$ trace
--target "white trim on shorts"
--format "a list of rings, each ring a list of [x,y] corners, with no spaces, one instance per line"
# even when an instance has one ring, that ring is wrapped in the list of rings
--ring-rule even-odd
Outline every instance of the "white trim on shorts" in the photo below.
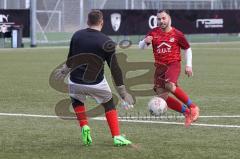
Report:
[[[68,79],[68,83],[69,93],[70,97],[74,98],[84,103],[86,100],[86,96],[89,96],[96,100],[97,103],[99,104],[108,102],[112,97],[112,93],[108,83],[105,77],[104,78],[100,83],[93,85],[80,84],[74,83],[74,82],[70,80],[70,76]]]

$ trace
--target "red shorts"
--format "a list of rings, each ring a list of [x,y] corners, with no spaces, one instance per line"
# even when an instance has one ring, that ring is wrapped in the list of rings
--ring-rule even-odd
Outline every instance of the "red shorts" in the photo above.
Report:
[[[176,61],[176,62],[171,63],[164,66],[156,66],[156,68],[154,78],[154,89],[159,88],[165,88],[165,84],[167,80],[168,81],[177,84],[178,79],[181,71],[181,65],[180,61]]]

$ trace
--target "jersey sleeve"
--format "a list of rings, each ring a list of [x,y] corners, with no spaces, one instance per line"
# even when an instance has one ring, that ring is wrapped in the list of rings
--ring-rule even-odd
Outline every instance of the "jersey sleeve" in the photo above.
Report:
[[[73,38],[71,38],[69,50],[67,58],[66,64],[70,69],[71,67],[71,62],[70,64],[69,60],[73,55],[73,51],[74,47],[73,49],[74,45],[73,42],[74,44],[73,40],[74,42]]]
[[[108,65],[110,69],[115,85],[118,86],[124,85],[123,78],[122,70],[121,69],[118,62],[116,54],[112,54],[110,62]]]
[[[116,43],[114,42],[110,39],[109,39],[104,43],[104,47],[103,47],[105,54],[105,58],[108,65],[110,69],[114,82],[116,86],[120,86],[124,84],[123,79],[123,77],[121,69],[118,63],[118,61],[116,55]]]
[[[104,42],[103,47],[104,48],[102,48],[105,54],[105,58],[108,65],[110,65],[111,61],[111,58],[114,53],[115,55],[116,49],[116,43],[111,40],[112,39],[108,39]]]
[[[178,37],[179,35],[179,39],[178,42],[181,48],[182,49],[186,50],[186,49],[190,48],[189,42],[187,40],[183,33],[179,33]]]
[[[153,31],[151,30],[146,34],[145,38],[148,36],[153,36]],[[147,45],[150,45],[150,43],[147,43]]]
[[[153,36],[153,31],[151,29],[146,35],[145,37],[149,36]]]

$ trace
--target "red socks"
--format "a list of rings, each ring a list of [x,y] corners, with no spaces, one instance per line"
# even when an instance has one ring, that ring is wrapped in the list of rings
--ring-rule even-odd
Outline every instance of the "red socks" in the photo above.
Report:
[[[111,132],[112,136],[116,136],[120,135],[120,131],[119,127],[117,111],[114,109],[112,110],[111,110],[105,113],[106,118]],[[76,114],[78,122],[79,122],[80,127],[82,127],[88,124],[88,122],[87,117],[85,112],[86,110],[85,111],[85,106],[80,105],[80,106],[75,107],[74,110]]]
[[[197,106],[193,103],[192,102],[188,96],[180,87],[176,87],[176,89],[174,93],[173,94],[181,101],[186,105],[189,107],[195,107]]]
[[[75,113],[76,113],[77,119],[79,123],[80,127],[82,127],[88,124],[87,116],[86,115],[85,110],[85,106],[81,105],[80,106],[76,106],[74,109]]]
[[[176,111],[181,113],[185,113],[186,112],[190,110],[188,109],[182,104],[177,100],[174,98],[170,96],[169,95],[166,101],[168,106],[168,107]]]
[[[105,115],[110,129],[112,136],[112,137],[120,135],[120,132],[118,118],[117,111],[114,109],[111,110],[106,112]]]

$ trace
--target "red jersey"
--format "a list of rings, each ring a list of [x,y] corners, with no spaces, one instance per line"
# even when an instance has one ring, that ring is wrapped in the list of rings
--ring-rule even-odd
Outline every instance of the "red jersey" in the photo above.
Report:
[[[155,61],[155,63],[161,63],[168,64],[177,61],[181,61],[180,49],[188,49],[190,46],[187,40],[182,32],[173,27],[172,26],[172,30],[168,32],[163,32],[160,27],[157,27],[153,29],[146,35],[149,36],[153,36],[152,45]]]

